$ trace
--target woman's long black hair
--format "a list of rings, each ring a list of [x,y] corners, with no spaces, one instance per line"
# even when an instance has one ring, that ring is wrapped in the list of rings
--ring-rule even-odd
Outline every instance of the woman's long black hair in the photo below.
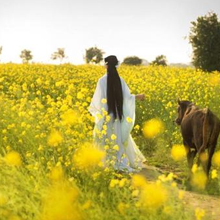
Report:
[[[109,56],[104,59],[105,63],[107,66],[107,96],[108,114],[113,113],[115,119],[118,118],[119,118],[121,122],[123,115],[123,97],[121,81],[117,71],[116,66],[118,65],[118,61],[116,56],[110,55],[112,56]]]

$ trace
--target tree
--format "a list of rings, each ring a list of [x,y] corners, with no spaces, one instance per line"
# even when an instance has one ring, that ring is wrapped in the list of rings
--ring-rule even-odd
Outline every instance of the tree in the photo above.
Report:
[[[52,54],[51,57],[52,60],[56,60],[59,59],[60,60],[60,64],[65,57],[66,59],[65,53],[65,49],[63,48],[58,48],[57,51]]]
[[[218,20],[217,14],[213,13],[208,13],[207,15],[203,16],[197,18],[197,21],[191,22],[192,25],[189,36],[189,40],[192,45],[193,51],[193,55],[192,62],[195,67],[207,71],[212,71],[216,70],[220,71],[220,23]]]
[[[27,50],[25,49],[21,51],[21,53],[20,58],[21,58],[23,63],[28,63],[30,59],[31,61],[33,57],[30,50]]]
[[[129,56],[131,57],[127,57],[124,59],[122,64],[131,65],[138,65],[142,64],[142,59],[138,58],[140,57],[134,56]]]
[[[86,49],[85,59],[87,64],[88,63],[93,63],[97,64],[101,62],[103,60],[103,56],[104,52],[100,49],[99,49],[96,47],[92,47],[88,49]]]
[[[162,55],[158,56],[157,56],[154,61],[151,62],[151,65],[158,65],[167,66],[167,60],[166,56]]]
[[[2,49],[3,47],[1,45],[0,50],[0,56],[2,53]]]

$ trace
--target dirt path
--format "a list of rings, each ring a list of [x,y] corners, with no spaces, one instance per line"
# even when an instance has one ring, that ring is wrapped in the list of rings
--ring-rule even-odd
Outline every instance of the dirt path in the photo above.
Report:
[[[183,198],[183,200],[186,206],[187,207],[192,210],[195,210],[196,208],[200,208],[204,210],[205,210],[205,216],[208,217],[209,220],[220,220],[220,198],[218,197],[207,195],[197,193],[190,191],[184,191]],[[162,171],[154,167],[150,166],[146,166],[146,168],[141,171],[140,174],[144,175],[148,181],[152,181],[156,180],[158,176],[162,174]]]
[[[212,220],[220,220],[220,198],[208,195],[204,195],[188,191],[186,191],[185,190],[183,199],[185,202],[186,206],[193,209],[200,208],[205,210],[205,216],[209,216],[209,219]]]

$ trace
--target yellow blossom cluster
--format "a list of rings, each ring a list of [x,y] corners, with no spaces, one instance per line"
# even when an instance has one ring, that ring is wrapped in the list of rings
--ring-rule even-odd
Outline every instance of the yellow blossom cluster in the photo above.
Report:
[[[5,155],[5,160],[8,165],[19,166],[23,165],[22,164],[22,160],[21,157],[19,153],[15,151],[12,151],[10,152]]]
[[[204,190],[206,186],[207,182],[208,179],[206,174],[205,174],[203,170],[198,169],[193,171],[194,172],[191,178],[191,185],[196,188],[200,190]]]
[[[146,121],[143,126],[143,133],[146,138],[153,138],[155,137],[162,132],[163,132],[164,128],[163,122],[158,119],[153,118],[153,119]]]
[[[171,156],[174,160],[178,161],[182,160],[186,158],[187,150],[189,149],[187,149],[182,145],[173,145],[171,152]]]
[[[77,198],[79,193],[77,188],[64,181],[65,182],[61,182],[57,183],[50,188],[47,193],[44,199],[43,203],[42,220],[52,220],[56,219],[63,220],[78,220],[82,219],[77,202]]]
[[[94,145],[89,143],[86,143],[78,149],[76,151],[74,155],[73,156],[73,165],[77,168],[82,170],[86,170],[91,169],[98,166],[99,164],[101,167],[105,158],[105,153],[104,151],[99,149],[98,147]]]
[[[134,188],[140,189],[140,196],[139,201],[141,206],[147,210],[150,211],[154,211],[164,205],[168,198],[168,192],[166,188],[159,182],[147,182],[147,181],[143,176],[139,174],[135,174],[132,178],[132,184]]]

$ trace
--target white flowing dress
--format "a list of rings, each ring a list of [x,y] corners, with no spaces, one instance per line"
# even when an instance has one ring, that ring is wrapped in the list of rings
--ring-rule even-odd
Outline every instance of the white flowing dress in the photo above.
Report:
[[[135,119],[135,95],[132,95],[125,81],[120,77],[122,87],[123,97],[123,117],[121,121],[118,119],[114,120],[113,114],[110,114],[110,120],[105,121],[107,117],[108,117],[106,113],[108,109],[107,102],[107,74],[99,79],[89,108],[89,111],[95,118],[94,137],[97,143],[103,147],[110,141],[112,141],[112,135],[114,134],[116,138],[114,141],[116,146],[117,144],[119,149],[115,152],[115,156],[113,158],[115,159],[114,168],[117,170],[126,170],[130,172],[134,171],[143,167],[143,162],[147,160],[145,158],[136,145],[130,133],[134,125]],[[105,130],[106,131],[102,132],[105,124]],[[113,145],[109,146],[113,148]],[[101,133],[101,138],[99,137]],[[106,139],[108,141],[106,144]]]

